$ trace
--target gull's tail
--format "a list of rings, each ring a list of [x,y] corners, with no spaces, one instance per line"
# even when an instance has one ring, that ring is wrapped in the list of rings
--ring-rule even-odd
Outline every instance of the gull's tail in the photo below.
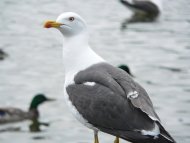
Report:
[[[176,143],[176,142],[171,136],[164,128],[161,124],[159,125],[160,129],[160,139],[158,140],[161,140],[157,143]]]

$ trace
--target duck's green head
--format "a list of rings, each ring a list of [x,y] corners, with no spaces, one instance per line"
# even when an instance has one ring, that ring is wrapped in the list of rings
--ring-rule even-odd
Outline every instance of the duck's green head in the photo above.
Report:
[[[121,65],[120,65],[117,67],[123,70],[133,77],[134,77],[131,73],[131,72],[128,66],[123,64]]]
[[[34,97],[32,100],[31,104],[30,105],[30,109],[29,107],[30,111],[32,109],[37,109],[38,106],[46,101],[53,101],[54,99],[47,98],[44,94],[38,94],[35,96]]]

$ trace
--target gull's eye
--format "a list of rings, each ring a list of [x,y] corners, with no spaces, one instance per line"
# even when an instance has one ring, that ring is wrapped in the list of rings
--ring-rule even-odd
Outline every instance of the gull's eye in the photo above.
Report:
[[[69,21],[74,21],[74,17],[69,17]]]

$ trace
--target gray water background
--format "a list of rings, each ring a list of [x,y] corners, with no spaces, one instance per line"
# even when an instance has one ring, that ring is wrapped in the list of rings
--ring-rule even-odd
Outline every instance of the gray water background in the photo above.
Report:
[[[50,122],[50,127],[46,127],[42,128],[42,132],[36,133],[30,133],[28,129],[29,122],[25,122],[21,124],[12,124],[12,126],[21,127],[21,131],[17,132],[4,132],[0,133],[0,142],[3,143],[67,143],[93,143],[93,132],[82,125],[74,119],[64,101],[63,89],[64,77],[62,57],[62,36],[56,29],[43,29],[43,21],[50,19],[55,19],[60,13],[68,11],[73,11],[78,13],[86,20],[89,27],[90,37],[90,44],[97,53],[114,65],[125,64],[129,65],[138,82],[146,89],[153,102],[157,112],[161,119],[164,126],[179,143],[190,143],[190,38],[190,1],[186,0],[165,0],[163,12],[159,20],[153,23],[140,23],[128,25],[127,30],[121,30],[121,23],[131,16],[131,12],[124,7],[116,0],[103,1],[97,0],[58,0],[54,1],[50,0],[0,0],[0,48],[7,52],[10,56],[5,60],[0,62],[0,107],[11,106],[27,109],[34,94],[41,92],[46,94],[47,96],[57,98],[55,102],[45,104],[40,107],[41,116],[39,120]],[[100,132],[100,142],[103,143],[113,142],[114,137]]]

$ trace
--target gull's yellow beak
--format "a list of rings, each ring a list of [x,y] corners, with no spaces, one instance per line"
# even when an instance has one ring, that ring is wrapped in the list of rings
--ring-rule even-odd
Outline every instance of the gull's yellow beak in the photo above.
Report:
[[[51,27],[56,28],[58,28],[62,25],[64,25],[55,21],[46,21],[44,24],[44,28],[53,28]]]

